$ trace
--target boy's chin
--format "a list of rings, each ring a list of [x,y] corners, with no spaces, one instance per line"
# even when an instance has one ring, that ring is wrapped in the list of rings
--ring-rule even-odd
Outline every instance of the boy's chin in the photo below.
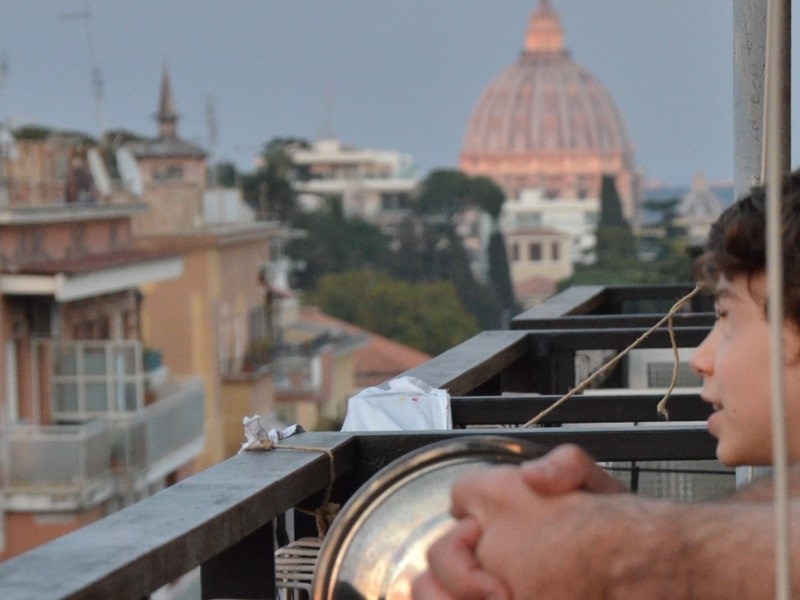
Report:
[[[771,456],[762,456],[756,453],[751,453],[739,451],[725,447],[721,444],[717,444],[716,457],[721,463],[727,467],[758,466],[772,466]]]

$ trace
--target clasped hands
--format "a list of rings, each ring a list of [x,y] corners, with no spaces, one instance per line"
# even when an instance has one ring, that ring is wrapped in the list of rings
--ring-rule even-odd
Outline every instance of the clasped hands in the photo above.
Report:
[[[597,521],[597,501],[613,502],[613,496],[597,496],[628,491],[624,485],[597,466],[593,459],[576,445],[562,445],[543,457],[517,466],[504,466],[481,469],[465,474],[452,487],[452,514],[456,520],[455,526],[428,549],[429,569],[413,583],[414,600],[494,600],[590,597],[592,591],[586,587],[599,583],[575,574],[593,548],[585,548],[586,536],[570,537],[573,533],[591,531],[590,517]]]

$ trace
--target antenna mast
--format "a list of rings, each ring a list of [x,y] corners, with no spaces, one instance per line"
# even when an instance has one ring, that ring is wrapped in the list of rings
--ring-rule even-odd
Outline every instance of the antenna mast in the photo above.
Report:
[[[104,82],[98,62],[96,53],[91,9],[90,4],[87,2],[83,11],[68,13],[63,13],[57,16],[61,20],[74,20],[79,19],[84,22],[88,45],[91,71],[91,85],[95,106],[95,111],[99,137],[101,141],[105,131],[104,122],[103,99],[103,92]]]
[[[215,109],[214,99],[210,94],[206,98],[206,120],[208,133],[209,161],[211,163],[210,176],[210,183],[212,188],[217,186],[217,165],[213,164],[216,158],[216,150],[218,143],[218,126]]]

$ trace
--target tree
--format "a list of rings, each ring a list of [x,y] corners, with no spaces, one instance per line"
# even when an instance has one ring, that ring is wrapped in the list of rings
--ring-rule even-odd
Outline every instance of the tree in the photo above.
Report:
[[[422,183],[415,207],[419,214],[440,215],[449,219],[467,206],[469,177],[460,171],[449,169],[439,169],[431,172]]]
[[[623,215],[621,203],[613,176],[604,175],[602,179],[601,194],[601,208],[600,217],[596,233],[596,249],[597,264],[603,266],[612,263],[625,262],[636,259],[636,241],[629,223]]]
[[[502,210],[502,206],[505,201],[505,195],[501,188],[490,178],[483,176],[475,176],[468,181],[466,188],[466,193],[473,203],[478,206],[491,217],[494,222],[498,220]]]
[[[292,226],[305,231],[304,237],[293,240],[287,245],[286,251],[289,256],[305,265],[304,269],[296,274],[295,285],[302,290],[312,290],[318,279],[327,274],[376,267],[386,264],[390,259],[389,239],[378,227],[368,223],[359,218],[344,216],[339,199],[329,198],[322,209],[311,213],[296,212]]]
[[[577,265],[572,276],[559,282],[559,289],[564,289],[572,285],[585,284],[640,284],[682,282],[691,278],[691,262],[687,251],[685,236],[678,228],[665,228],[669,235],[663,239],[651,238],[644,240],[637,240],[622,213],[621,205],[612,176],[604,176],[601,194],[601,213],[596,232],[596,263],[589,265]],[[646,263],[639,259],[642,244],[647,245],[647,253],[651,258]],[[668,216],[670,206],[664,205]]]
[[[492,285],[499,303],[508,318],[518,311],[518,307],[514,294],[510,273],[505,241],[499,229],[495,226],[490,236],[487,251],[489,280]]]
[[[419,282],[413,283],[395,280],[383,271],[362,270],[326,275],[320,278],[316,289],[306,297],[327,313],[365,329],[432,354],[437,354],[467,339],[478,331],[477,324],[458,299],[454,286],[448,282]]]
[[[275,138],[265,145],[261,159],[262,164],[255,173],[242,176],[242,187],[244,199],[255,209],[260,219],[272,219],[288,222],[294,217],[297,211],[295,193],[291,184],[292,178],[297,176],[298,171],[291,158],[288,149],[292,147],[309,147],[305,140],[294,138]]]
[[[438,217],[441,223],[450,222],[457,213],[471,207],[478,208],[492,219],[492,231],[487,248],[489,289],[476,283],[471,273],[467,274],[462,270],[458,271],[461,283],[457,285],[460,298],[485,328],[498,328],[504,320],[503,313],[509,314],[517,311],[504,239],[497,223],[506,197],[501,188],[490,178],[483,176],[470,177],[459,170],[434,170],[423,183],[417,203],[417,211],[430,219]],[[442,242],[448,244],[458,239],[442,238]],[[482,288],[479,294],[475,294],[475,286]],[[468,265],[470,258],[464,254]]]
[[[222,161],[209,166],[209,178],[217,187],[230,188],[238,187],[239,182],[239,174],[235,164],[229,161]]]

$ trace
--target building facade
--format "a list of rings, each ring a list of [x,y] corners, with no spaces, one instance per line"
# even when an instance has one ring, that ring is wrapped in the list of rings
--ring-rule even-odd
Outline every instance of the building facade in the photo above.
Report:
[[[340,198],[345,215],[359,217],[379,226],[391,234],[410,210],[419,182],[411,156],[394,151],[380,151],[369,149],[361,149],[343,143],[336,139],[327,138],[314,141],[309,148],[300,147],[290,148],[289,153],[298,173],[303,173],[303,177],[297,177],[292,186],[300,196],[300,203],[310,209],[317,208],[325,197]]]
[[[15,157],[6,156],[8,204],[0,207],[0,362],[3,366],[0,405],[0,557],[7,558],[99,518],[173,482],[193,470],[193,462],[204,444],[202,387],[196,379],[175,377],[141,331],[141,286],[178,277],[184,268],[180,255],[136,249],[133,242],[132,219],[147,208],[122,196],[112,201],[96,190],[103,188],[86,169],[89,159],[82,144],[68,146],[60,134],[16,144]]]

